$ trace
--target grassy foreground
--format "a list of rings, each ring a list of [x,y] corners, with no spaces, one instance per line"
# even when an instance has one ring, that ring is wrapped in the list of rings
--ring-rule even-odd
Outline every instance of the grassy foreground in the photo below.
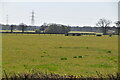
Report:
[[[3,65],[2,69],[6,71],[7,74],[14,73],[26,73],[26,72],[30,73],[34,70],[43,72],[54,73],[62,75],[68,74],[66,75],[80,75],[87,76],[96,75],[96,71],[97,71],[104,75],[109,74],[115,74],[118,70],[118,37],[116,36],[108,37],[110,36],[104,36],[100,37],[94,36],[67,36],[61,35],[39,34],[3,34],[2,37],[2,67]]]

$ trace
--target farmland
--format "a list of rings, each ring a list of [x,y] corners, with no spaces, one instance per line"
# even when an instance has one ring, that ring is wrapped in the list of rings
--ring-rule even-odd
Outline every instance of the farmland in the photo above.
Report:
[[[60,35],[52,34],[27,34],[2,34],[2,69],[7,71],[5,72],[8,73],[16,73],[21,72],[19,73],[27,72],[31,73],[31,70],[35,70],[43,72],[48,72],[57,73],[61,75],[65,74],[82,75],[88,76],[92,75],[96,75],[96,71],[100,72],[102,74],[113,74],[117,72],[118,68],[118,37],[115,35],[111,37],[107,36],[109,35],[99,37],[97,36],[89,35],[91,36],[66,36],[59,34]]]

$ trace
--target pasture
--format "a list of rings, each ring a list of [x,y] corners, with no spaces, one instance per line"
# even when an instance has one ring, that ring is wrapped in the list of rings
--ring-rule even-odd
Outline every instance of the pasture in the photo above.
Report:
[[[117,72],[118,70],[118,37],[115,35],[111,37],[108,36],[108,35],[100,37],[91,35],[90,36],[86,35],[82,36],[66,36],[59,34],[60,35],[52,34],[26,34],[2,34],[2,70],[5,70],[7,74],[12,73],[22,73],[26,72],[30,73],[33,70],[44,72],[48,72],[48,73],[52,72],[53,73],[57,73],[61,75],[67,74],[88,76],[95,75],[96,75],[96,71],[97,71],[104,75],[107,74],[113,74]]]

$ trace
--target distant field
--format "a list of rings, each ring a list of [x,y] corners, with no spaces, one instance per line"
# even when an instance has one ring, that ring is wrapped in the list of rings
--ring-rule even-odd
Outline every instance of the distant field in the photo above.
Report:
[[[2,48],[3,54],[2,52],[3,58],[3,70],[6,70],[7,73],[20,72],[29,72],[34,69],[43,72],[50,72],[57,73],[63,75],[63,74],[84,75],[88,76],[89,75],[96,75],[96,71],[97,71],[103,74],[114,74],[118,69],[118,37],[116,36],[108,37],[110,36],[104,36],[100,37],[94,36],[67,36],[61,35],[39,34],[3,34],[2,37]]]
[[[11,32],[11,30],[0,30],[0,32]],[[13,30],[13,32],[23,32],[21,30]],[[25,30],[24,32],[36,32],[34,31],[29,31],[31,30],[27,31]]]

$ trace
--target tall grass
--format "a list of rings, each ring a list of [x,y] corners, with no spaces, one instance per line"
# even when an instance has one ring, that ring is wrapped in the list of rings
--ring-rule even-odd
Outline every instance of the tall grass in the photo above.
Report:
[[[64,74],[66,75],[61,75],[54,73],[49,73],[45,72],[47,73],[37,72],[33,72],[32,74],[28,73],[21,73],[23,74],[19,73],[16,73],[9,75],[8,76],[4,70],[4,75],[2,79],[3,80],[120,80],[120,73],[117,73],[113,75],[114,74],[108,74],[103,76],[103,75],[96,71],[97,76],[89,76],[85,77],[81,75],[78,76],[74,75],[68,75]]]

